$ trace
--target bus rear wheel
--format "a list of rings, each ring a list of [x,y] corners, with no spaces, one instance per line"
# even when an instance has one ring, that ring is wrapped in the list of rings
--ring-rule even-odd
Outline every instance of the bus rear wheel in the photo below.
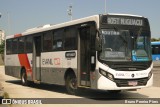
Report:
[[[67,74],[66,83],[66,89],[68,93],[72,95],[76,95],[77,93],[77,80],[75,75],[71,74],[69,74],[68,76]]]
[[[27,86],[28,84],[27,75],[25,69],[22,70],[21,79],[22,85]]]

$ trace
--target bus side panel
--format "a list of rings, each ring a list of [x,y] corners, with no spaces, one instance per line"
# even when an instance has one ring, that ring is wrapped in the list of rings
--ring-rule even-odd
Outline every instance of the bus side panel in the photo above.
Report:
[[[152,48],[152,60],[155,61],[160,61],[160,42],[151,42]]]
[[[6,55],[5,58],[5,74],[11,76],[15,77],[20,78],[20,70],[21,68],[20,63],[18,57],[18,55],[16,54],[14,55]]]
[[[27,78],[28,80],[33,81],[33,76],[32,78],[33,74],[32,63],[32,54],[30,53],[31,54],[27,54],[27,57],[29,62],[28,62],[30,66],[29,67],[29,68],[24,65],[25,68],[27,73]],[[21,66],[22,66],[22,65],[21,64]]]
[[[27,57],[27,61],[30,61],[28,62],[30,66],[30,68],[29,70],[27,66],[26,68],[26,64],[22,65],[21,66],[20,60],[23,61],[26,59],[22,57],[18,57],[20,56],[17,54],[13,55],[6,55],[5,62],[5,74],[8,75],[19,78],[21,77],[20,73],[21,75],[21,71],[22,67],[24,67],[27,73],[27,76],[28,80],[32,80],[32,54],[28,54]]]
[[[160,54],[158,55],[152,54],[152,60],[155,61],[160,61]]]
[[[65,85],[65,82],[64,77],[65,73],[69,68],[73,69],[76,75],[77,75],[77,55],[76,56],[71,58],[67,58],[65,57],[66,51],[59,51],[60,52],[50,52],[42,53],[41,56],[41,82],[45,83],[54,84]],[[77,51],[67,51],[68,52],[75,52],[77,54]]]

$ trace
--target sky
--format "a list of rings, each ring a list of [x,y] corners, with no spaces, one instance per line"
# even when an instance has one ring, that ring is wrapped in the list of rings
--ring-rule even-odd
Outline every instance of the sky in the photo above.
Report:
[[[1,16],[0,21],[0,29],[5,31],[6,35],[9,35],[23,32],[28,29],[47,24],[55,24],[62,23],[68,21],[70,21],[70,18],[67,13],[67,9],[69,8],[69,4],[73,6],[73,19],[76,19],[85,17],[98,14],[104,14],[105,12],[105,0],[0,0],[0,12]],[[107,13],[120,13],[131,14],[140,15],[144,16],[148,18],[150,22],[151,30],[152,37],[156,38],[160,38],[160,0],[106,0],[106,9]]]

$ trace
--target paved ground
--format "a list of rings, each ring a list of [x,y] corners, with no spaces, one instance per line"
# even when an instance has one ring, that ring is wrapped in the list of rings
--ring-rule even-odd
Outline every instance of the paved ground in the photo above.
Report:
[[[153,72],[154,74],[154,82],[153,86],[160,87],[160,61],[155,61],[154,64]]]
[[[154,78],[153,81],[154,79],[153,86],[160,87],[160,67],[156,67],[153,69],[154,74]]]
[[[153,62],[154,66],[155,67],[160,67],[160,61],[155,61]]]
[[[67,98],[69,99],[57,100],[59,101],[63,101],[59,104],[55,106],[64,107],[72,107],[77,106],[75,107],[87,106],[98,107],[102,106],[103,107],[110,106],[115,107],[120,106],[118,107],[131,106],[131,107],[136,105],[133,105],[123,104],[99,104],[82,104],[84,105],[78,104],[60,104],[67,100],[72,103],[72,99],[73,101],[73,103],[82,103],[88,101],[99,103],[103,103],[107,101],[111,101],[116,103],[120,98],[121,99],[140,98],[160,98],[160,67],[158,66],[157,66],[153,69],[154,77],[154,82],[153,87],[142,89],[136,90],[138,91],[128,92],[126,91],[119,94],[114,95],[112,94],[108,94],[108,92],[101,92],[90,90],[82,90],[80,95],[79,96],[75,96],[69,95],[67,94],[64,87],[55,85],[47,85],[43,84],[37,85],[38,84],[33,84],[30,86],[26,87],[21,85],[21,81],[18,79],[8,76],[4,75],[4,68],[2,65],[0,68],[0,89],[1,93],[3,91],[7,92],[5,96],[9,96],[11,98]],[[0,105],[0,107],[32,107],[30,106],[37,107],[53,107],[53,105],[48,105],[50,104],[46,105]],[[154,106],[150,104],[145,104],[143,105],[138,105],[135,106],[151,107],[153,107]],[[153,105],[158,107],[160,106],[160,105]],[[78,98],[78,100],[73,100],[76,98]],[[96,98],[102,98],[100,99],[94,99]],[[115,98],[118,99],[118,100],[115,100]]]

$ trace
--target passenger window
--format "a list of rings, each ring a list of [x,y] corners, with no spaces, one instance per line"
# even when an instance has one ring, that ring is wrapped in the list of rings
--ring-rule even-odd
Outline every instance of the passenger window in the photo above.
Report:
[[[44,33],[43,40],[43,51],[51,51],[52,49],[52,38],[53,34],[50,30],[49,32]]]
[[[14,38],[16,39],[13,39],[12,44],[12,54],[17,54],[18,52],[18,38]]]
[[[62,29],[60,30],[58,30],[54,32],[53,37],[53,45],[52,49],[55,50],[63,50],[63,34],[64,36],[63,31]]]
[[[152,54],[160,54],[160,46],[156,45],[152,45]]]
[[[33,38],[31,36],[29,37],[30,36],[26,37],[26,46],[25,50],[26,48],[26,53],[32,53],[33,51]]]
[[[24,53],[24,49],[25,39],[24,37],[20,37],[18,41],[18,53]]]
[[[6,40],[6,52],[7,54],[11,54],[12,52],[12,41],[13,40],[10,39]]]

